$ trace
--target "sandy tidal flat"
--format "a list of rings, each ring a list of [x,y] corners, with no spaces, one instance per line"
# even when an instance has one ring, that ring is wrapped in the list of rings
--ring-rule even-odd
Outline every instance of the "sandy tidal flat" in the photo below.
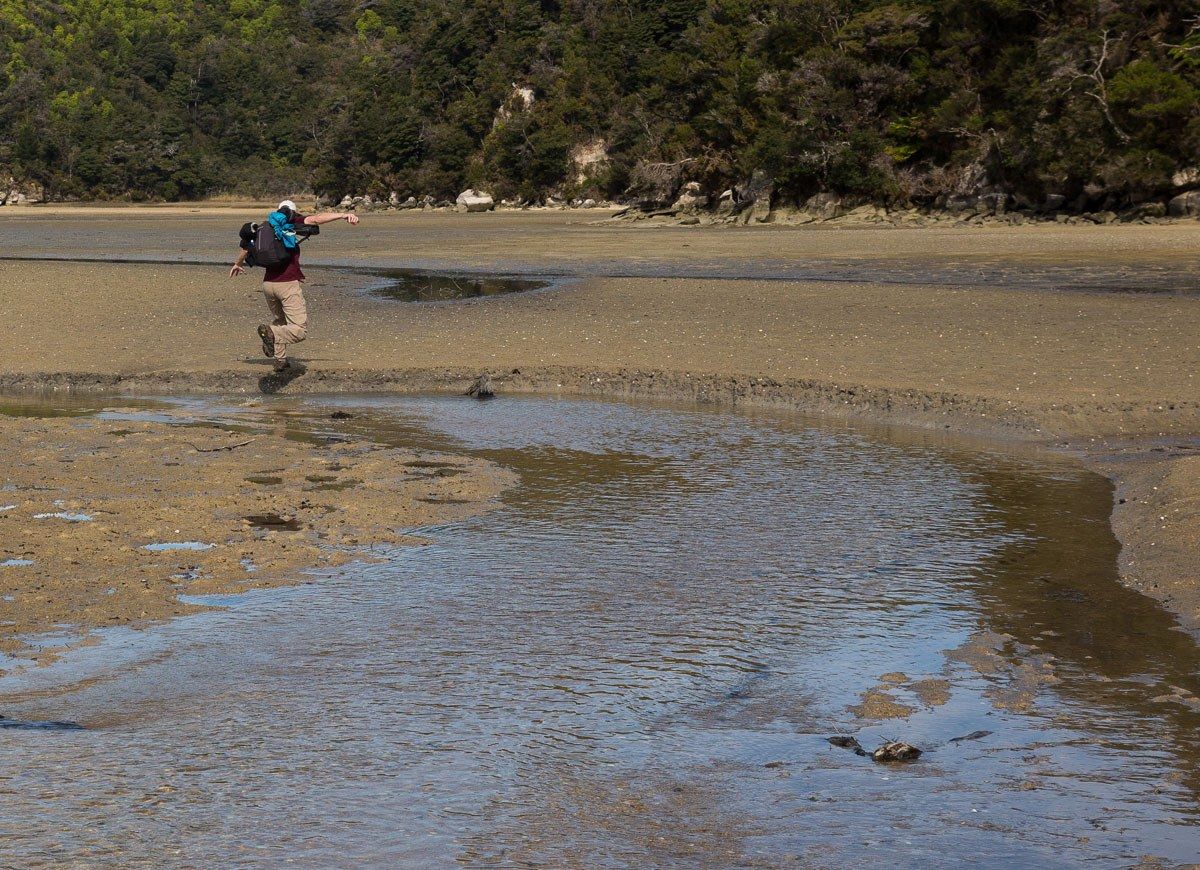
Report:
[[[181,209],[30,209],[5,211],[0,257],[87,257],[206,262],[212,265],[0,261],[5,313],[0,320],[0,386],[99,388],[137,392],[286,392],[461,390],[479,373],[489,372],[498,389],[671,397],[722,403],[752,403],[1021,438],[1071,450],[1093,461],[1119,484],[1114,523],[1123,543],[1122,565],[1130,583],[1168,603],[1191,629],[1200,629],[1200,587],[1197,583],[1200,469],[1193,458],[1200,434],[1200,295],[1196,291],[1200,225],[895,229],[698,228],[615,225],[582,213],[453,215],[371,214],[358,229],[335,225],[305,248],[311,338],[293,351],[305,370],[299,377],[272,379],[253,331],[266,309],[254,278],[228,279],[233,229],[256,211]],[[370,277],[323,267],[321,263],[373,268],[412,266],[567,275],[551,289],[466,303],[417,305],[388,302],[360,291]]]

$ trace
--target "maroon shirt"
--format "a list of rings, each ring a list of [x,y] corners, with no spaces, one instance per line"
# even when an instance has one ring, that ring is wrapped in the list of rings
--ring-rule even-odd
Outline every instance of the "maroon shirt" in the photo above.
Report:
[[[292,256],[286,263],[271,267],[265,269],[264,282],[280,282],[303,281],[305,277],[300,267],[300,251],[298,246]],[[304,223],[307,216],[295,212],[292,223],[299,226]]]

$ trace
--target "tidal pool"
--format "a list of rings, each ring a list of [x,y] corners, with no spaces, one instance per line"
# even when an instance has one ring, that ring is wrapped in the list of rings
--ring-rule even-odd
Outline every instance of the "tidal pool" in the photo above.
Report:
[[[486,457],[521,475],[499,510],[457,524],[414,530],[428,545],[373,553],[376,561],[313,576],[307,585],[208,600],[224,608],[143,631],[115,630],[49,668],[24,669],[0,679],[0,714],[16,719],[79,721],[86,732],[11,731],[0,750],[3,856],[12,865],[235,866],[857,866],[887,861],[889,866],[1128,866],[1147,854],[1184,862],[1198,855],[1199,651],[1163,609],[1118,584],[1108,482],[1065,461],[920,433],[839,427],[793,417],[587,401],[504,397],[488,404],[449,398],[270,399],[255,409],[189,400],[190,416],[240,427],[284,426],[303,439],[339,434]],[[881,766],[828,743],[836,734],[853,735],[868,749],[894,737],[926,750],[916,763]],[[352,410],[350,420],[329,420],[332,408]]]
[[[34,514],[33,519],[60,519],[67,522],[89,522],[94,519],[90,514],[59,511]]]
[[[371,295],[390,300],[409,302],[453,301],[540,289],[551,285],[551,280],[545,278],[496,275],[435,273],[415,270],[393,269],[376,269],[367,273],[374,278],[366,290]]]
[[[194,541],[183,541],[181,542],[160,542],[143,545],[142,549],[155,552],[182,551],[199,551],[211,549],[214,545],[209,543]]]

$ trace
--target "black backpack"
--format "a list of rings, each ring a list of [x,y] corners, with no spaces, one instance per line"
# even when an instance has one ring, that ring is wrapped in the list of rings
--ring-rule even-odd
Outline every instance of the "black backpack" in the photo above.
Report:
[[[293,251],[287,248],[276,235],[274,230],[270,223],[265,222],[259,225],[255,239],[254,249],[255,265],[267,268],[285,265],[293,258]]]
[[[269,222],[244,224],[239,231],[240,246],[248,252],[244,262],[246,266],[268,268],[280,266],[288,262],[294,254],[276,236]],[[296,232],[300,243],[309,236],[319,234],[319,227],[314,225],[304,227]]]
[[[257,266],[267,268],[285,265],[293,255],[276,236],[272,227],[267,221],[260,224],[244,224],[239,234],[242,240],[242,247],[248,252],[244,264],[253,267]]]

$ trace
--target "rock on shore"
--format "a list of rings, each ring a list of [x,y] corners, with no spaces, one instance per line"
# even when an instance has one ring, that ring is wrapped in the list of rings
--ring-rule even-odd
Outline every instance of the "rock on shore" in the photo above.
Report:
[[[495,208],[494,198],[489,194],[475,189],[467,189],[459,194],[456,200],[456,206],[459,211],[472,213],[489,211]]]

